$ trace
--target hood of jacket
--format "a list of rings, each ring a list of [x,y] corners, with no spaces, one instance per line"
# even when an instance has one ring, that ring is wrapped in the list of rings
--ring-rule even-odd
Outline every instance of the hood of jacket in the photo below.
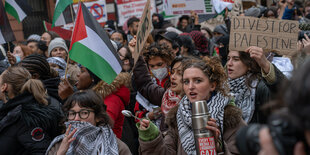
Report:
[[[54,77],[56,78],[45,79],[47,80],[42,80],[42,82],[44,85],[47,91],[48,95],[55,98],[59,101],[63,101],[60,98],[58,94],[58,86],[60,82],[60,78],[58,77]]]
[[[114,80],[111,84],[109,84],[103,81],[101,81],[95,86],[93,88],[94,91],[102,95],[103,97],[104,98],[112,94],[119,96],[125,104],[126,105],[129,103],[130,97],[131,80],[131,76],[130,74],[125,72],[121,72]]]
[[[37,102],[33,96],[31,94],[27,93],[23,93],[23,94],[17,96],[12,99],[11,99],[1,107],[0,112],[0,126],[5,126],[8,124],[15,123],[11,121],[20,119],[29,127],[34,127],[39,126],[46,130],[52,130],[58,126],[58,122],[61,118],[61,114],[59,110],[48,105],[43,105]],[[13,114],[14,116],[10,115],[10,117],[6,117],[10,114]],[[11,118],[9,119],[2,119],[4,118]],[[9,113],[13,111],[15,111],[13,113]]]

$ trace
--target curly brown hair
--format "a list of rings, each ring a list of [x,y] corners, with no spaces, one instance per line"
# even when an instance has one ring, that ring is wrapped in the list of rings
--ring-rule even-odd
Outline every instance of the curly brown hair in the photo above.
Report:
[[[212,57],[210,58],[206,56],[201,59],[196,58],[192,57],[191,59],[187,60],[184,62],[182,74],[184,74],[184,71],[189,68],[197,68],[203,71],[203,72],[208,78],[210,82],[210,83],[215,82],[216,84],[216,86],[215,91],[219,92],[226,96],[227,96],[228,91],[227,76],[221,62],[220,58],[216,57]]]
[[[167,64],[169,67],[171,63],[174,58],[172,51],[167,46],[163,45],[159,45],[155,43],[153,44],[151,44],[146,50],[143,54],[144,56],[144,58],[147,64],[151,59],[153,59],[155,57],[159,57],[163,59]]]

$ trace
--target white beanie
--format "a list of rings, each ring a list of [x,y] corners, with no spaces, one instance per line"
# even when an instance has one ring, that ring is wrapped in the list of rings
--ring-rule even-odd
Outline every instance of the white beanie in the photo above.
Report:
[[[65,49],[65,50],[68,54],[68,49],[66,45],[65,40],[59,37],[55,38],[50,42],[50,43],[48,47],[48,56],[50,56],[51,52],[54,48],[60,47],[64,49]]]

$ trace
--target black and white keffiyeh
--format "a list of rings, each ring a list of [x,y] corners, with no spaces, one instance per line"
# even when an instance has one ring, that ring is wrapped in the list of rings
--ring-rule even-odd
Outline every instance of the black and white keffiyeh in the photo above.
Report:
[[[110,126],[107,125],[98,127],[91,124],[87,122],[74,121],[70,121],[65,123],[67,128],[70,124],[72,125],[70,133],[76,128],[77,128],[77,132],[72,136],[77,138],[71,143],[67,152],[66,155],[87,155],[85,154],[94,155],[117,155],[118,153],[118,148],[117,139]],[[47,155],[49,151],[56,143],[61,142],[65,135],[63,134],[61,135],[56,137],[51,143],[47,150],[46,155]]]
[[[191,104],[189,100],[185,95],[180,102],[179,107],[177,113],[177,122],[180,140],[183,148],[185,152],[189,155],[196,155],[194,134],[192,128],[192,118]],[[207,103],[208,108],[212,118],[216,119],[217,120],[217,124],[221,129],[222,134],[223,132],[223,124],[224,112],[224,108],[229,102],[229,98],[224,96],[220,93],[216,93]]]
[[[258,80],[253,81],[251,85],[252,88],[249,88],[246,84],[246,75],[243,76],[236,79],[229,79],[229,83],[230,91],[233,95],[235,98],[235,102],[236,106],[242,110],[242,116],[245,122],[249,123],[253,116],[255,108],[255,96],[256,88],[258,81]]]

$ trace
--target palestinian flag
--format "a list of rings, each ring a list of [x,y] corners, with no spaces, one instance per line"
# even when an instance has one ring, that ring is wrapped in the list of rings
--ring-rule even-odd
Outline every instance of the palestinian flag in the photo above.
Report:
[[[68,23],[72,23],[74,19],[74,12],[71,5],[74,2],[71,0],[57,0],[52,23],[52,27],[57,26],[59,26],[64,25]]]
[[[120,59],[113,46],[107,34],[103,29],[84,4],[80,2],[79,5],[78,11],[72,38],[71,42],[71,46],[69,52],[69,57],[73,60],[79,63],[87,68],[101,79],[106,82],[110,84],[121,71],[122,70],[121,63]]]
[[[20,22],[28,15],[30,14],[32,10],[30,6],[27,4],[26,0],[5,0],[5,9],[6,11]]]
[[[6,13],[4,9],[3,3],[1,1],[0,4],[0,44],[2,44],[16,40],[15,39],[15,37],[12,30]]]

